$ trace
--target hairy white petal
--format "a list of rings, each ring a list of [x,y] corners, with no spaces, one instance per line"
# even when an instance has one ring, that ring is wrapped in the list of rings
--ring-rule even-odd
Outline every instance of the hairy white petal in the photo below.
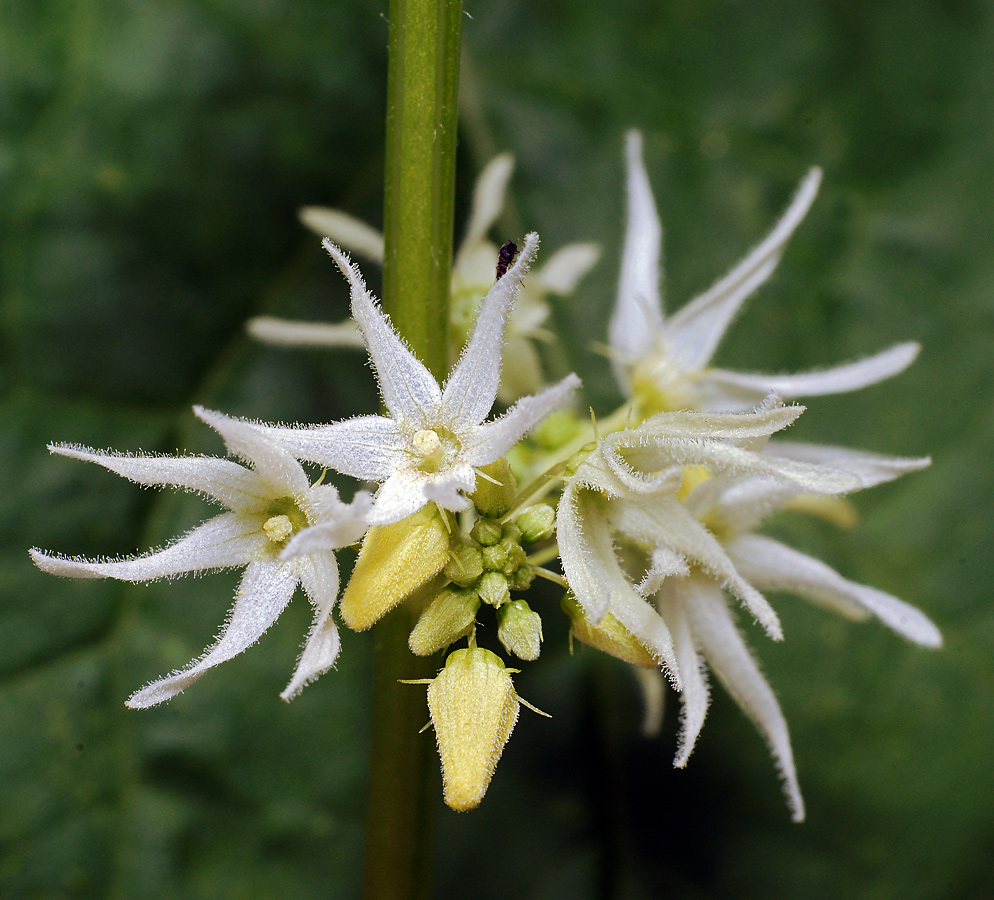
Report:
[[[896,345],[872,356],[823,370],[787,375],[775,375],[744,373],[713,369],[707,372],[706,377],[711,381],[732,389],[754,392],[758,395],[764,395],[772,391],[788,399],[800,397],[827,395],[855,391],[889,378],[903,371],[914,361],[920,349],[917,343],[909,342]]]
[[[260,428],[258,423],[242,420],[196,406],[193,410],[197,416],[221,435],[229,451],[250,463],[259,479],[272,488],[271,497],[287,496],[296,497],[306,492],[309,482],[306,474],[293,455],[281,447],[265,428]]]
[[[758,535],[743,535],[729,544],[728,549],[741,572],[754,583],[769,590],[785,590],[850,615],[855,611],[872,614],[897,633],[918,644],[929,647],[940,647],[943,640],[938,629],[920,610],[884,592],[846,579],[822,562],[769,538]]]
[[[336,244],[350,253],[354,252],[374,262],[382,265],[384,254],[384,239],[382,233],[367,224],[344,212],[331,208],[309,206],[302,208],[298,213],[303,224],[321,237],[329,238]]]
[[[487,233],[500,214],[504,201],[507,185],[514,169],[514,156],[506,151],[493,158],[485,167],[478,177],[474,189],[470,218],[465,236],[457,256],[460,257],[475,244],[486,239]]]
[[[337,658],[341,644],[338,628],[331,615],[338,594],[339,576],[337,562],[332,552],[318,552],[298,563],[301,585],[315,608],[315,617],[305,645],[290,683],[280,696],[286,701],[293,699],[303,688],[333,666]]]
[[[484,298],[471,336],[447,381],[442,396],[442,419],[456,430],[481,423],[493,407],[500,381],[501,363],[507,317],[522,280],[538,248],[538,234],[531,233],[525,237],[524,245],[513,266],[497,281]]]
[[[821,170],[813,167],[801,182],[789,207],[769,235],[728,274],[707,291],[686,305],[670,318],[666,325],[667,350],[688,370],[702,369],[709,362],[725,331],[744,301],[770,276],[781,258],[785,245],[810,208],[821,182]]]
[[[720,543],[670,495],[656,498],[651,502],[615,502],[611,508],[612,522],[618,530],[651,545],[660,544],[694,562],[742,601],[772,639],[782,641],[783,631],[776,613],[762,595],[740,575]]]
[[[423,491],[424,481],[423,473],[412,470],[399,470],[390,476],[380,487],[375,497],[375,502],[369,517],[370,524],[375,525],[392,524],[412,515],[428,503]]]
[[[575,374],[571,374],[557,384],[544,390],[539,394],[522,398],[502,417],[482,425],[470,432],[463,442],[462,451],[466,461],[475,466],[486,465],[502,456],[543,419],[551,412],[565,403],[580,384],[580,380]]]
[[[34,547],[30,553],[36,565],[48,573],[65,577],[88,578],[110,578],[132,582],[152,580],[191,572],[246,565],[257,554],[259,547],[267,541],[262,531],[263,517],[224,513],[195,528],[182,537],[160,550],[141,556],[117,560],[90,560],[51,555]]]
[[[331,241],[325,240],[322,244],[350,283],[353,316],[362,331],[378,380],[384,403],[394,419],[413,428],[425,427],[432,418],[441,401],[439,386],[431,374],[397,334],[367,288],[358,267]]]
[[[738,631],[721,591],[716,587],[703,582],[695,586],[693,603],[688,603],[686,609],[701,649],[711,669],[763,735],[777,763],[783,782],[784,790],[793,820],[799,822],[804,820],[804,805],[797,778],[787,725],[775,696],[762,674]]]
[[[599,245],[591,243],[573,243],[560,248],[539,268],[534,271],[531,277],[532,283],[554,295],[567,295],[573,292],[580,281],[598,261],[601,253]]]
[[[476,487],[476,474],[472,466],[464,461],[458,461],[448,466],[444,471],[426,478],[421,489],[426,501],[436,503],[439,507],[454,511],[466,510],[472,503],[459,492],[470,492]]]
[[[288,603],[299,580],[293,564],[254,561],[246,569],[236,595],[236,599],[229,618],[217,640],[201,657],[185,668],[150,684],[130,697],[126,704],[132,708],[146,708],[168,700],[188,687],[210,669],[236,656],[255,643],[276,620]]]
[[[681,726],[674,766],[678,768],[685,768],[704,723],[709,706],[710,695],[704,662],[697,650],[686,607],[696,602],[694,582],[676,584],[671,591],[665,592],[660,602],[660,612],[669,624],[673,635],[676,655],[683,679]]]
[[[905,474],[928,467],[931,463],[930,457],[912,458],[896,457],[834,446],[806,444],[784,441],[772,441],[764,449],[764,454],[846,471],[859,479],[863,489],[893,480]]]
[[[287,560],[310,554],[343,548],[357,542],[369,528],[368,518],[372,507],[372,496],[364,491],[359,491],[351,504],[345,504],[337,499],[337,492],[332,488],[334,499],[325,498],[315,509],[316,524],[299,531],[289,542],[280,555],[280,560]],[[313,487],[312,492],[319,489]]]
[[[400,433],[394,420],[379,416],[362,416],[330,424],[286,427],[270,426],[256,426],[297,458],[316,463],[362,480],[384,481],[397,466],[403,465],[407,459],[407,441]]]
[[[95,450],[78,445],[50,444],[49,449],[52,453],[95,463],[136,483],[148,486],[167,485],[180,487],[206,495],[232,510],[251,511],[264,508],[272,498],[256,474],[249,469],[231,460],[205,456],[186,456],[134,455]]]
[[[660,291],[662,244],[662,228],[642,159],[642,137],[638,131],[630,131],[626,136],[627,184],[628,215],[616,305],[609,324],[609,339],[616,375],[622,385],[627,385],[627,365],[643,356],[654,347],[662,337],[664,324]]]
[[[265,343],[282,346],[313,348],[336,348],[365,349],[365,342],[355,322],[351,319],[338,323],[305,322],[266,316],[251,318],[246,324],[247,331],[253,337]]]

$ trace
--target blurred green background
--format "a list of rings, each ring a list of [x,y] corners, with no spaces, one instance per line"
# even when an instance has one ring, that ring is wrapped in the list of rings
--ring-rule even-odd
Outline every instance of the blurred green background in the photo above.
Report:
[[[824,189],[773,279],[752,301],[718,356],[721,364],[776,371],[828,365],[914,338],[926,348],[907,374],[852,396],[813,400],[792,437],[935,458],[933,468],[855,498],[864,519],[852,533],[800,519],[777,522],[775,531],[854,577],[917,603],[942,627],[947,647],[936,653],[909,646],[878,625],[844,623],[788,597],[774,597],[788,636],[781,646],[750,633],[790,724],[809,821],[792,826],[763,742],[721,689],[688,770],[672,770],[678,704],[670,702],[662,736],[639,736],[640,696],[625,666],[587,652],[570,658],[554,592],[534,605],[548,611],[544,657],[515,680],[520,694],[555,717],[522,716],[482,808],[467,815],[435,810],[435,896],[490,898],[978,898],[994,896],[994,611],[990,598],[994,181],[994,8],[978,0],[789,1],[467,0],[458,221],[477,170],[497,150],[511,149],[519,159],[501,239],[538,229],[548,252],[571,240],[598,240],[602,263],[555,316],[596,409],[618,401],[605,360],[588,347],[605,336],[622,236],[622,134],[639,126],[667,235],[667,306],[674,309],[721,274],[767,230],[810,163],[826,168]],[[4,0],[0,6],[0,616],[0,894],[5,898],[353,898],[360,892],[370,637],[346,633],[340,664],[289,706],[279,700],[310,617],[299,596],[262,643],[162,709],[131,713],[122,703],[135,688],[198,655],[225,616],[237,576],[227,573],[143,586],[57,580],[34,570],[25,551],[31,545],[94,556],[125,554],[160,543],[203,518],[204,505],[189,496],[143,491],[106,472],[47,454],[50,439],[125,450],[221,452],[220,441],[191,416],[191,402],[278,421],[326,420],[376,408],[375,385],[360,355],[276,351],[249,342],[242,324],[257,313],[332,320],[346,312],[345,283],[294,215],[301,204],[329,204],[380,223],[387,4],[346,0]]]

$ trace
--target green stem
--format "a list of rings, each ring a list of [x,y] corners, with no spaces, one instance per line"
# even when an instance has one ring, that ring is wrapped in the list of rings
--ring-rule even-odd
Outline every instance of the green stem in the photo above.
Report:
[[[448,317],[452,248],[457,100],[463,0],[391,0],[385,170],[383,303],[397,329],[440,382],[448,370]],[[433,676],[435,664],[411,655],[406,643],[417,613],[404,603],[375,626],[373,704],[365,884],[365,900],[419,900],[428,896],[430,844],[427,829],[428,789],[434,741],[419,732],[427,717],[424,692],[397,680]]]
[[[441,380],[448,370],[448,314],[453,225],[457,101],[462,11],[462,0],[391,0],[387,113],[384,226],[385,248],[383,294],[385,306],[395,325],[429,369]]]

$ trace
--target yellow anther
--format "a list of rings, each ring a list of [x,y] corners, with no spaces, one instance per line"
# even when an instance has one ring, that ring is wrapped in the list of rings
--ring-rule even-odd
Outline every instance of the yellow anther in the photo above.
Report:
[[[427,460],[433,460],[437,458],[441,452],[442,448],[442,442],[438,434],[432,430],[420,430],[413,436],[413,448],[416,454]]]
[[[281,543],[287,540],[294,533],[293,525],[290,519],[287,515],[277,515],[271,517],[264,523],[263,528],[269,540],[275,543]]]

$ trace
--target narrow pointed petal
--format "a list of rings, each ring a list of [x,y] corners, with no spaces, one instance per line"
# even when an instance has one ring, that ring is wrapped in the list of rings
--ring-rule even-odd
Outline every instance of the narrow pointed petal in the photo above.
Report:
[[[557,384],[536,395],[522,398],[502,417],[480,426],[464,439],[462,448],[465,460],[471,465],[480,466],[485,465],[501,457],[525,435],[550,413],[568,401],[581,382],[575,374],[571,374]]]
[[[514,264],[494,285],[483,300],[472,335],[445,385],[442,402],[444,419],[457,429],[478,424],[483,421],[492,408],[500,382],[501,364],[507,318],[517,292],[538,248],[538,235],[530,232]]]
[[[488,232],[500,214],[503,207],[507,185],[514,169],[514,156],[506,151],[495,157],[488,163],[480,174],[475,185],[471,207],[471,216],[458,256],[481,241],[485,240]]]
[[[329,485],[310,489],[312,493],[327,488],[334,493],[334,500],[320,500],[315,504],[314,513],[315,524],[302,530],[293,537],[280,554],[280,560],[287,560],[315,553],[343,548],[359,541],[369,528],[368,518],[372,505],[372,496],[366,491],[359,491],[351,504],[345,504],[337,499],[337,491]]]
[[[341,647],[341,643],[337,625],[330,616],[338,595],[339,583],[339,573],[336,558],[332,552],[316,552],[305,560],[300,560],[298,569],[302,586],[315,609],[315,618],[291,681],[280,696],[285,701],[291,700],[307,685],[334,665]]]
[[[236,600],[229,618],[217,640],[201,657],[186,668],[150,684],[130,697],[126,705],[132,708],[146,708],[170,699],[187,688],[210,669],[232,658],[252,646],[277,619],[289,601],[298,582],[298,577],[293,566],[289,564],[268,562],[253,562],[247,567],[236,594]]]
[[[304,322],[266,316],[251,318],[246,324],[247,331],[253,337],[265,343],[281,346],[312,348],[334,348],[365,349],[365,342],[355,322],[350,319],[340,323]]]
[[[557,527],[561,558],[567,581],[587,615],[596,624],[609,611],[663,666],[678,691],[681,687],[680,673],[674,652],[672,638],[665,622],[629,582],[616,557],[607,520],[600,508],[600,501],[586,492],[564,492],[557,516]]]
[[[704,723],[709,706],[710,695],[704,662],[697,650],[689,619],[685,606],[695,603],[693,584],[674,587],[672,600],[661,602],[660,611],[669,624],[673,635],[676,655],[683,679],[681,728],[678,740],[678,750],[673,763],[676,768],[685,768]]]
[[[427,501],[436,503],[439,507],[454,511],[460,511],[468,508],[471,504],[463,492],[472,492],[476,485],[476,474],[472,466],[465,462],[455,462],[443,471],[427,479],[423,484],[422,491]]]
[[[650,669],[637,666],[633,666],[632,671],[639,683],[642,693],[644,710],[641,730],[643,737],[652,738],[658,736],[661,731],[665,706],[665,680],[657,669]]]
[[[662,303],[660,292],[662,247],[662,227],[655,205],[650,184],[642,159],[642,137],[638,131],[630,131],[626,137],[627,185],[627,223],[616,304],[609,324],[609,339],[616,375],[623,386],[627,384],[627,365],[646,355],[661,339],[664,326]]]
[[[340,422],[316,426],[256,426],[296,458],[313,462],[358,479],[381,482],[408,459],[405,450],[407,443],[398,431],[397,424],[391,419],[379,416],[361,416]]]
[[[783,631],[776,613],[762,595],[739,573],[721,545],[707,529],[693,518],[674,497],[657,497],[653,503],[616,503],[613,508],[612,522],[619,531],[651,544],[659,543],[680,554],[710,575],[724,588],[740,599],[773,640],[783,640]]]
[[[133,455],[96,450],[76,445],[50,444],[49,449],[52,453],[95,463],[136,483],[148,486],[168,485],[180,487],[200,493],[217,501],[232,510],[249,511],[263,508],[271,500],[258,476],[249,469],[231,460],[205,456],[179,456]]]
[[[229,451],[250,463],[259,479],[273,488],[276,496],[300,496],[307,490],[309,483],[306,473],[293,455],[279,445],[259,423],[242,420],[196,406],[193,410],[197,416],[221,435]]]
[[[105,561],[55,556],[37,549],[29,551],[36,566],[49,573],[65,577],[88,578],[112,578],[123,581],[138,582],[173,576],[193,571],[217,569],[245,565],[253,559],[265,538],[261,531],[263,520],[260,516],[256,522],[241,515],[224,513],[199,526],[163,549],[138,557]]]
[[[369,517],[370,525],[386,525],[398,522],[419,511],[428,502],[423,490],[425,480],[423,474],[407,470],[393,473],[380,487],[375,497],[374,505]]]
[[[534,271],[531,277],[533,283],[553,294],[561,296],[571,294],[582,279],[599,260],[601,251],[599,245],[592,243],[575,243],[564,246],[557,251],[539,268]]]
[[[731,542],[728,549],[740,571],[753,583],[766,589],[788,591],[847,615],[859,617],[872,614],[894,631],[913,642],[928,647],[941,647],[942,638],[938,628],[920,610],[884,592],[847,580],[822,562],[769,538],[758,535],[744,535]]]
[[[843,393],[858,390],[896,375],[908,367],[918,354],[920,347],[917,343],[909,342],[896,345],[875,355],[820,371],[814,371],[790,375],[775,375],[740,373],[724,370],[709,370],[706,375],[707,379],[731,391],[758,396],[774,392],[787,399]]]
[[[350,283],[353,316],[362,331],[377,377],[385,405],[394,419],[414,429],[425,427],[437,409],[441,399],[441,394],[436,380],[397,334],[367,288],[358,267],[331,241],[325,240],[322,244]]]
[[[813,167],[802,181],[789,207],[769,235],[728,274],[707,291],[686,305],[670,318],[666,327],[667,350],[688,370],[699,370],[708,364],[728,326],[745,300],[772,274],[782,255],[785,245],[808,211],[817,193],[821,178],[821,170]]]
[[[313,207],[303,207],[298,213],[303,224],[319,236],[330,239],[349,253],[356,253],[382,266],[384,255],[384,239],[382,233],[360,220],[336,209]]]
[[[772,441],[764,449],[764,453],[781,458],[843,470],[858,478],[863,489],[893,480],[905,474],[927,468],[931,463],[930,457],[912,458],[895,457],[836,446],[806,444],[783,441]]]
[[[787,725],[774,693],[764,678],[738,630],[720,590],[703,582],[694,592],[694,602],[686,607],[702,651],[714,673],[765,738],[779,769],[788,805],[794,822],[804,820],[804,805],[797,778]]]

